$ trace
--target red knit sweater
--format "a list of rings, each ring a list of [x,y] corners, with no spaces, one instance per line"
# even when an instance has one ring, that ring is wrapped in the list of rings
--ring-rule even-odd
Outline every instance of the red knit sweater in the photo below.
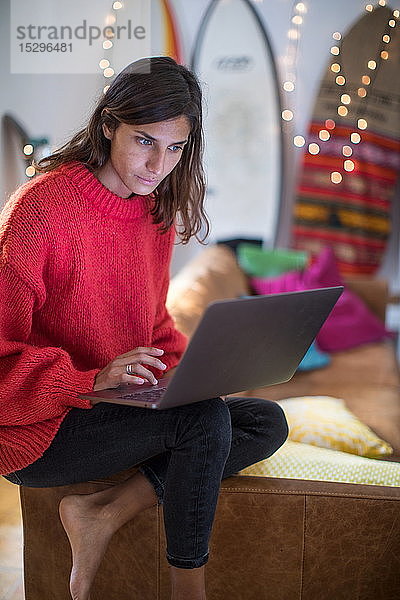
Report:
[[[178,363],[188,340],[176,329],[165,307],[169,278],[169,266],[174,239],[174,227],[161,235],[149,212],[152,196],[140,196],[124,199],[112,193],[81,163],[74,162],[39,176],[20,187],[9,200],[0,216],[0,474],[6,474],[28,465],[40,457],[52,441],[62,421],[72,407],[91,408],[90,401],[78,399],[78,394],[93,389],[95,375],[115,357],[139,346],[154,346],[164,349],[163,361],[169,370]],[[153,368],[156,377],[163,373]]]

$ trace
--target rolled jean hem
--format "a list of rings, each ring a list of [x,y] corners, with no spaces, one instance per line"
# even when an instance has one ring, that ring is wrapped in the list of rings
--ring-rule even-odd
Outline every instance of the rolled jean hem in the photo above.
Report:
[[[192,569],[201,567],[207,563],[209,556],[209,552],[197,559],[187,559],[177,558],[172,556],[167,552],[166,556],[168,563],[172,566],[179,568],[188,569]]]
[[[158,499],[158,504],[163,505],[164,489],[163,485],[154,472],[151,468],[146,465],[139,466],[139,471],[148,479],[153,486]]]

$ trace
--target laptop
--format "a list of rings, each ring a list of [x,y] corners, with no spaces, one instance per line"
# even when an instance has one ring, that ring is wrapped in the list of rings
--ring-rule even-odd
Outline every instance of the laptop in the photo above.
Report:
[[[341,286],[311,290],[265,295],[249,296],[233,299],[215,301],[209,304],[173,375],[160,378],[157,384],[122,384],[116,388],[80,394],[79,397],[95,401],[121,404],[161,410],[260,387],[273,385],[287,381],[291,378],[315,337],[343,290]]]

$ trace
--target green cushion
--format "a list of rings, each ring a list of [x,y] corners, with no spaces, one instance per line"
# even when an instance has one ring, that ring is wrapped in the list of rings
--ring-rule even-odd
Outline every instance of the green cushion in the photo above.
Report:
[[[288,271],[300,270],[304,269],[308,261],[308,255],[306,252],[283,249],[264,249],[252,244],[239,244],[237,250],[237,257],[239,265],[247,275],[255,277],[274,277]]]

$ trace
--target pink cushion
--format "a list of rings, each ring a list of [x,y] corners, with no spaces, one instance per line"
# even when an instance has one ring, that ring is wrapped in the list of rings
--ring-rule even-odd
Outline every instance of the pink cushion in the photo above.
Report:
[[[385,328],[383,323],[370,311],[360,298],[349,290],[345,289],[328,318],[322,327],[316,338],[319,347],[323,350],[329,352],[335,352],[351,348],[362,344],[380,341],[390,334]],[[338,270],[333,250],[329,247],[325,247],[317,257],[313,264],[303,271],[292,271],[275,278],[259,278],[255,277],[250,279],[251,284],[255,292],[259,294],[268,294],[333,286],[344,284]]]

